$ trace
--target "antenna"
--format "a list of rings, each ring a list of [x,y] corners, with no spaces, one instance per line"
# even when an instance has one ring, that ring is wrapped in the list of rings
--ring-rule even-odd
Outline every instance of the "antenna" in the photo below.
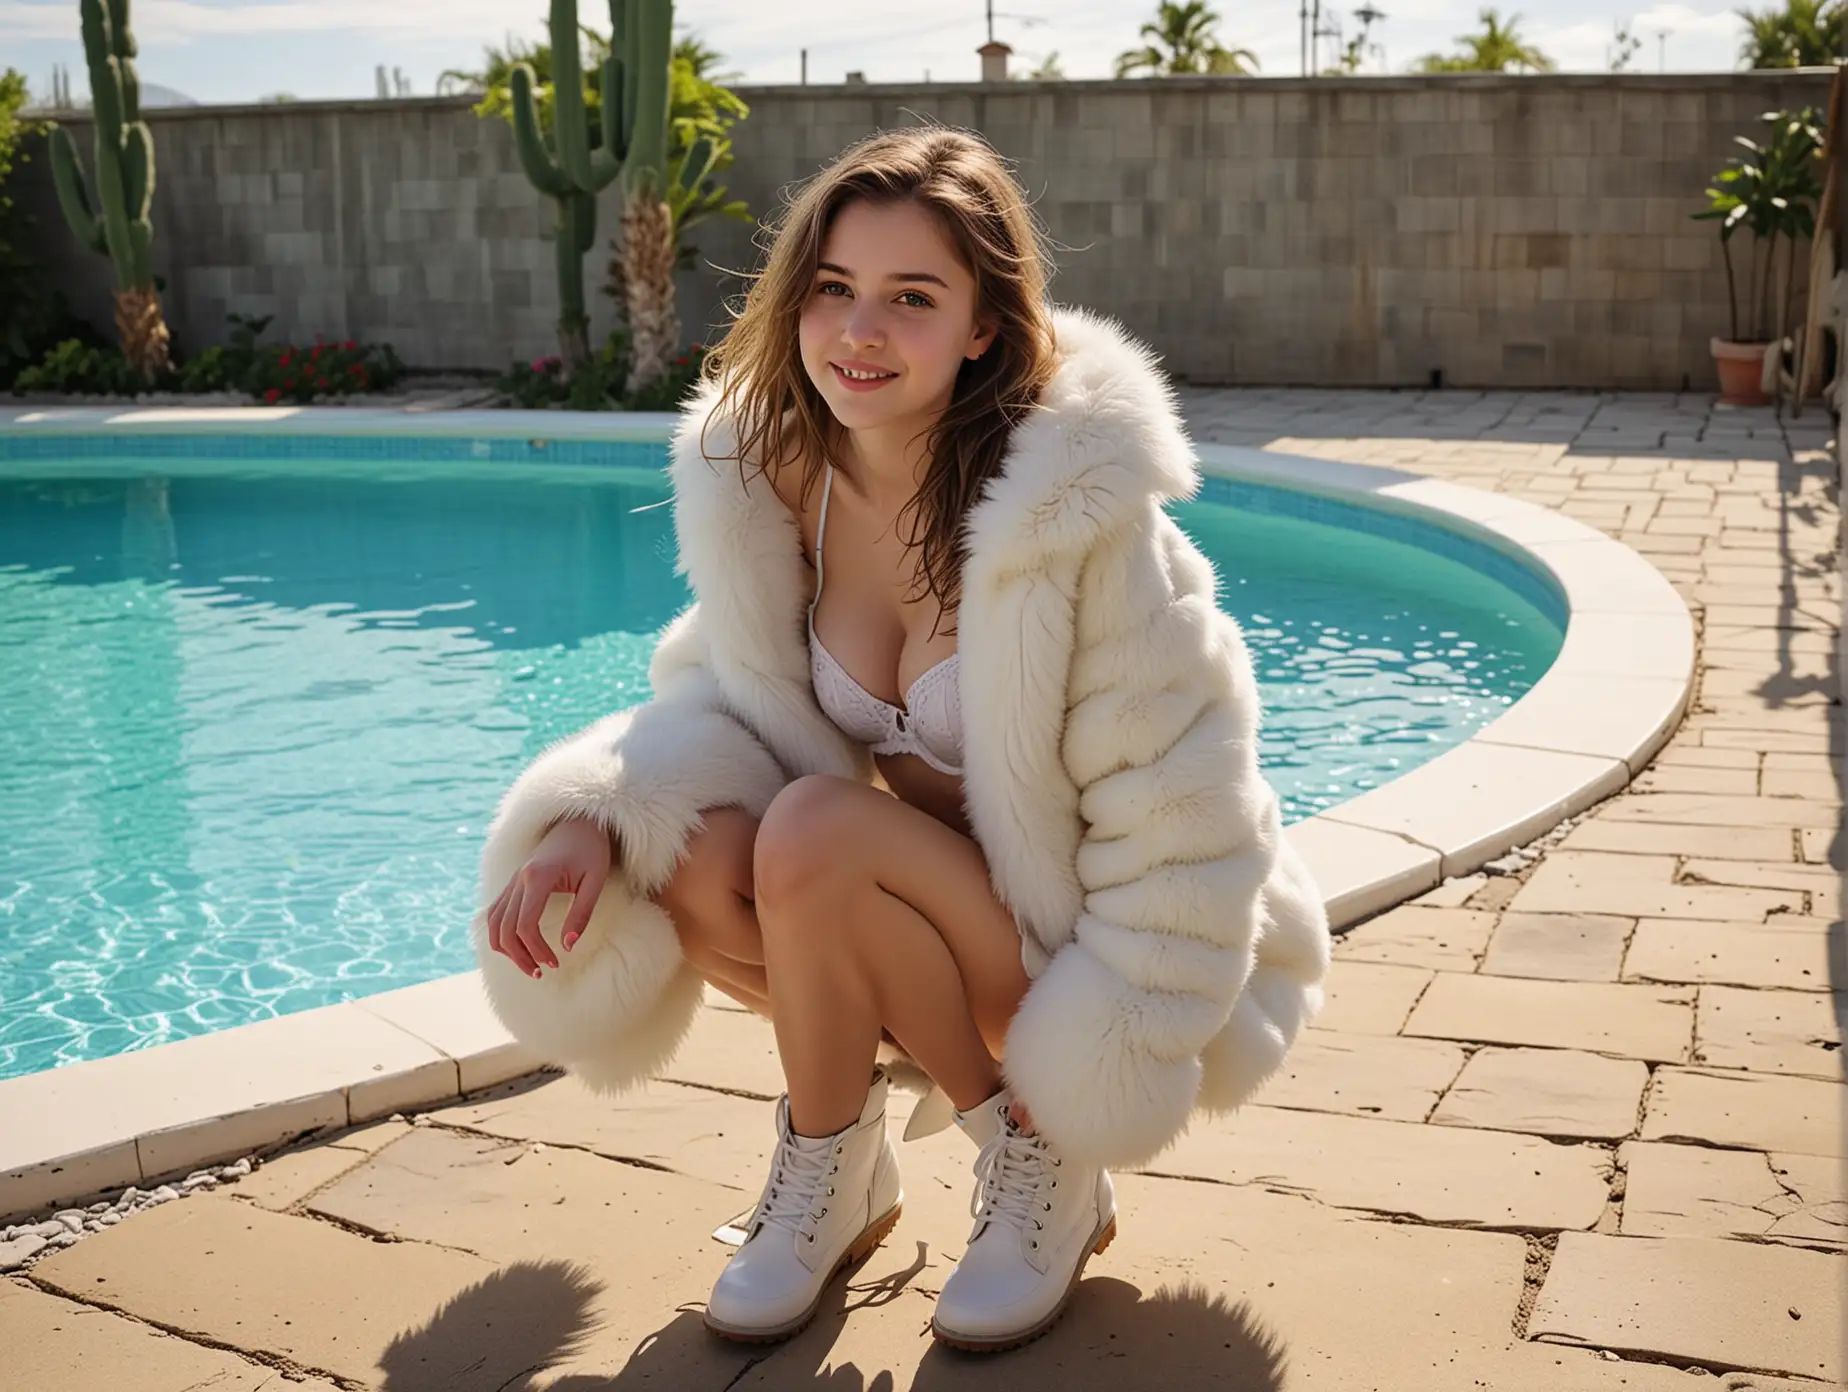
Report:
[[[1657,30],[1659,56],[1658,67],[1659,73],[1665,73],[1665,59],[1666,39],[1670,30],[1665,28]]]

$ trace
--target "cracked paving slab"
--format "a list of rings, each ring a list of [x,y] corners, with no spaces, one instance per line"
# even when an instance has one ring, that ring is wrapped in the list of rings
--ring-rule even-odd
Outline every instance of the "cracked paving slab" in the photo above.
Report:
[[[1621,1147],[1627,1178],[1621,1232],[1632,1236],[1734,1237],[1840,1248],[1848,1241],[1848,1194],[1841,1163],[1833,1158],[1632,1141]]]

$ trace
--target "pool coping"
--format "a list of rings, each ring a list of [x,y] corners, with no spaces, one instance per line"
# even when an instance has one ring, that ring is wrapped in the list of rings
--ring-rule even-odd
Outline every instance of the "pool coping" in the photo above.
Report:
[[[1571,615],[1560,655],[1527,695],[1462,744],[1389,783],[1291,826],[1287,834],[1315,872],[1334,928],[1341,929],[1476,868],[1623,789],[1667,740],[1687,707],[1695,672],[1694,620],[1670,583],[1635,551],[1584,524],[1522,500],[1399,470],[1233,446],[1198,444],[1202,472],[1367,502],[1469,535],[1535,564],[1562,589]],[[534,1070],[543,1062],[513,1041],[491,1012],[477,970],[407,988],[0,1082],[0,1217],[26,1214],[276,1147],[302,1136],[444,1101]],[[217,433],[286,427],[290,433],[660,440],[676,422],[671,414],[603,416],[552,412],[379,410],[356,408],[171,408],[167,407],[0,407],[0,433]]]

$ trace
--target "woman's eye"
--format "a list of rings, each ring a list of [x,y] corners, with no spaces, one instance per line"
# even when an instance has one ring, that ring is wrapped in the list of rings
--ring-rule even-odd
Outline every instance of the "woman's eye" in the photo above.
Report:
[[[931,307],[931,301],[923,293],[915,291],[905,291],[901,297],[902,301],[910,307],[924,308]]]
[[[833,295],[837,293],[844,295],[848,293],[848,287],[838,281],[824,281],[817,286],[817,293],[824,295]]]

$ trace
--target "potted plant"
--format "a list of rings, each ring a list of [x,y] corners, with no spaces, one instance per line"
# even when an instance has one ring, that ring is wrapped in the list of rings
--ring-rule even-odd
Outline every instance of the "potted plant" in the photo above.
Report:
[[[1799,245],[1813,234],[1821,188],[1818,169],[1822,132],[1814,109],[1804,108],[1796,112],[1773,111],[1763,114],[1769,132],[1761,144],[1743,136],[1734,137],[1745,153],[1731,157],[1707,191],[1709,207],[1693,215],[1698,220],[1718,220],[1729,295],[1729,336],[1709,342],[1721,382],[1721,401],[1737,405],[1762,405],[1767,401],[1763,385],[1767,355],[1790,322]],[[1734,236],[1744,229],[1753,237],[1742,287],[1732,252]],[[1780,240],[1786,244],[1782,294],[1777,293],[1775,267]]]

